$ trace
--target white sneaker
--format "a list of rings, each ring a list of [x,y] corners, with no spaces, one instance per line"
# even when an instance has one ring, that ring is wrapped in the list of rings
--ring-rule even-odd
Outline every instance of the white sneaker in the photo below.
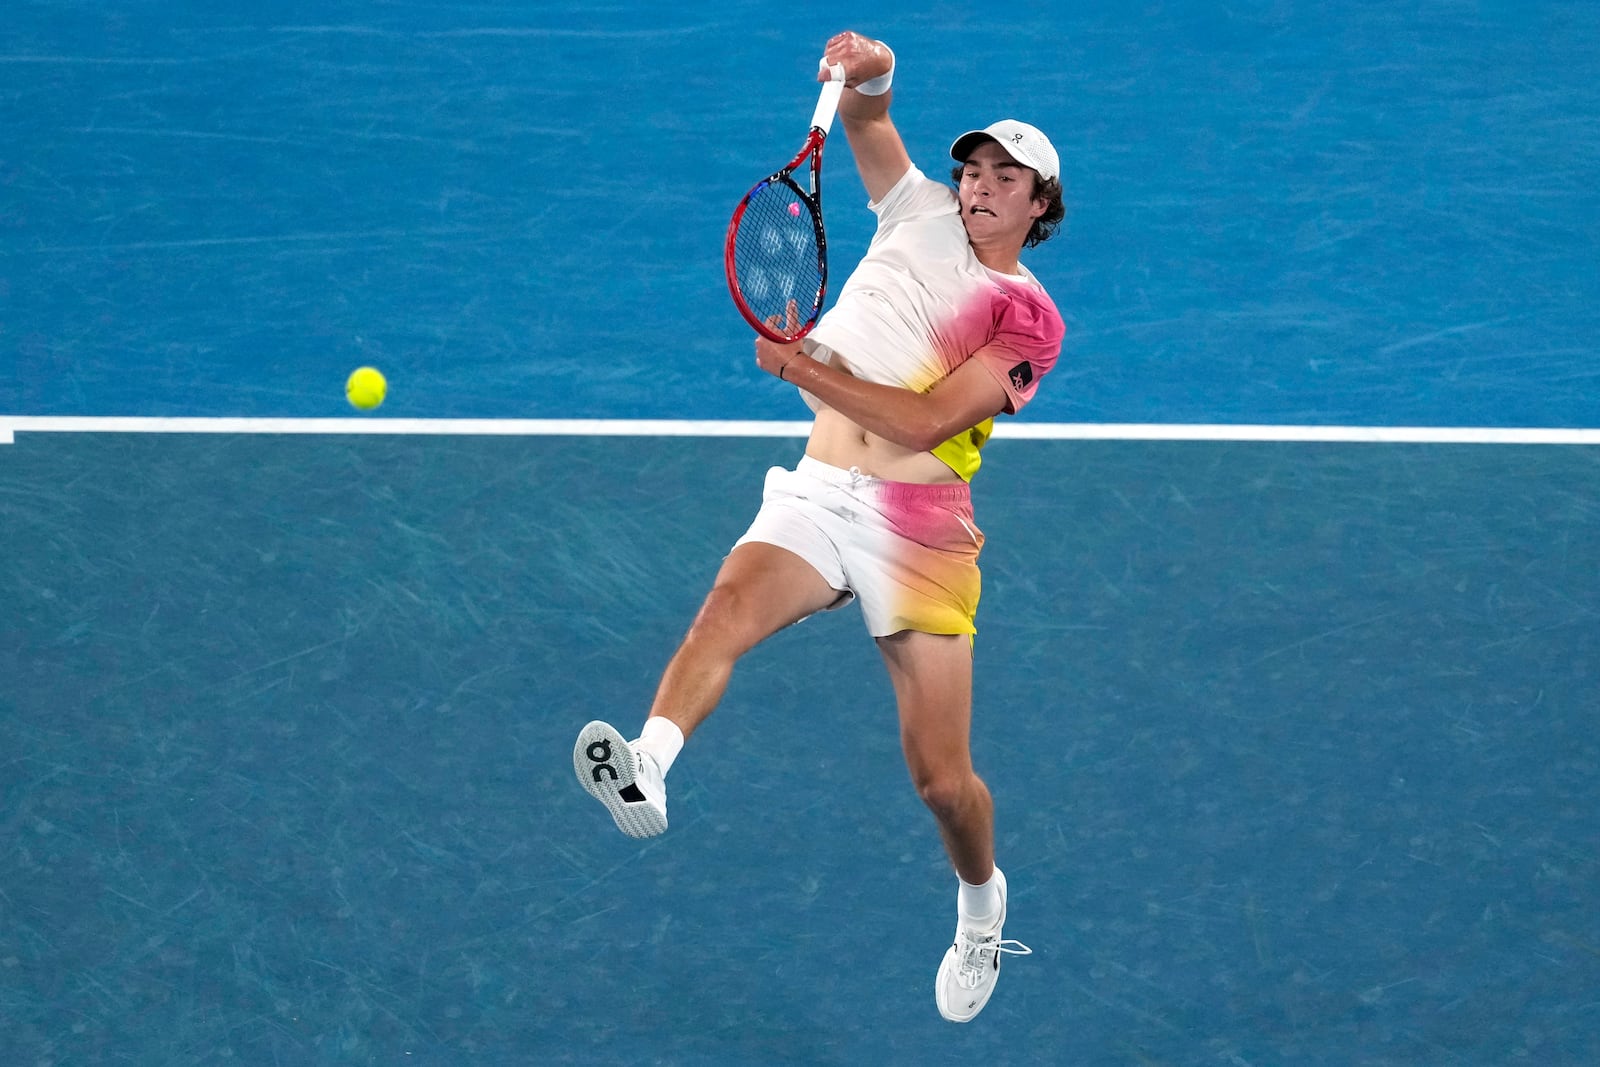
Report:
[[[1001,954],[1028,955],[1032,950],[1018,941],[1002,939],[1001,932],[1006,914],[1006,882],[1003,874],[996,869],[1001,905],[999,915],[992,925],[982,928],[971,927],[959,915],[954,943],[946,952],[936,979],[936,1003],[942,1016],[949,1021],[963,1023],[974,1019],[987,1003],[997,983]]]
[[[630,837],[645,838],[661,835],[667,828],[664,778],[654,757],[639,752],[606,722],[592,721],[581,730],[574,747],[573,758],[575,773],[586,790],[606,807],[621,830]]]

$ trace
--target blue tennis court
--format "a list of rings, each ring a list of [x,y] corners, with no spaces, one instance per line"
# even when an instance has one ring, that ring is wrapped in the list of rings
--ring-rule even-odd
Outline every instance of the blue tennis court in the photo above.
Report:
[[[1600,473],[1595,238],[1600,220],[1600,15],[1588,4],[1161,5],[1136,12],[883,6],[868,24],[842,3],[781,14],[752,6],[389,5],[365,2],[253,11],[25,3],[0,19],[0,664],[0,1054],[15,1064],[925,1064],[1589,1064],[1600,1061],[1600,729]],[[1014,936],[1032,946],[972,1025],[939,1020],[931,983],[952,928],[954,879],[902,764],[888,681],[854,611],[812,618],[756,650],[672,772],[670,832],[645,845],[623,838],[571,778],[571,738],[589,718],[638,719],[721,558],[753,514],[766,467],[796,459],[801,402],[752,366],[748,332],[728,302],[719,259],[728,210],[810,113],[816,45],[850,25],[896,47],[896,118],[920,167],[936,174],[951,133],[1012,112],[1048,129],[1062,151],[1070,214],[1063,235],[1026,257],[1069,319],[1062,363],[974,481],[987,575],[977,648],[976,757],[995,795]],[[866,244],[871,219],[841,144],[825,176],[831,243],[844,264]],[[386,406],[351,426],[340,386],[364,362],[389,374]]]

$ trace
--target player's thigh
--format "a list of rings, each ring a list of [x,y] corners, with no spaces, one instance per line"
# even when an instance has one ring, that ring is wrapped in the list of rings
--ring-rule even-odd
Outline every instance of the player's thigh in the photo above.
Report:
[[[720,635],[746,648],[807,616],[830,608],[848,595],[832,587],[809,563],[791,551],[761,542],[748,542],[737,545],[726,557],[696,619],[694,628],[703,634]]]
[[[903,631],[877,640],[896,695],[903,749],[914,777],[951,772],[965,773],[971,769],[970,738],[972,703],[972,649],[969,634],[950,635]]]

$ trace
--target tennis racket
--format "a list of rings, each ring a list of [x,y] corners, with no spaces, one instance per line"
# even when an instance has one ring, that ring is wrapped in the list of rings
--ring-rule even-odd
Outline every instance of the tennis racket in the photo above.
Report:
[[[737,205],[728,228],[725,250],[725,269],[734,305],[757,332],[776,342],[792,342],[805,336],[816,323],[824,302],[827,280],[826,240],[821,207],[822,150],[844,87],[845,72],[841,64],[828,67],[831,79],[823,84],[806,140],[795,157],[775,173],[755,185]],[[809,190],[803,190],[793,178],[793,172],[809,159]]]

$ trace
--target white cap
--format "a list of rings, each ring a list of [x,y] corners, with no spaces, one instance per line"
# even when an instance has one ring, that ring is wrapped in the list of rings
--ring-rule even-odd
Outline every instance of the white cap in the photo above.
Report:
[[[964,163],[978,144],[985,140],[994,140],[1015,161],[1037,171],[1044,180],[1059,178],[1059,160],[1057,152],[1045,135],[1036,127],[1014,119],[1002,119],[981,130],[970,131],[957,138],[951,147],[951,158]]]

